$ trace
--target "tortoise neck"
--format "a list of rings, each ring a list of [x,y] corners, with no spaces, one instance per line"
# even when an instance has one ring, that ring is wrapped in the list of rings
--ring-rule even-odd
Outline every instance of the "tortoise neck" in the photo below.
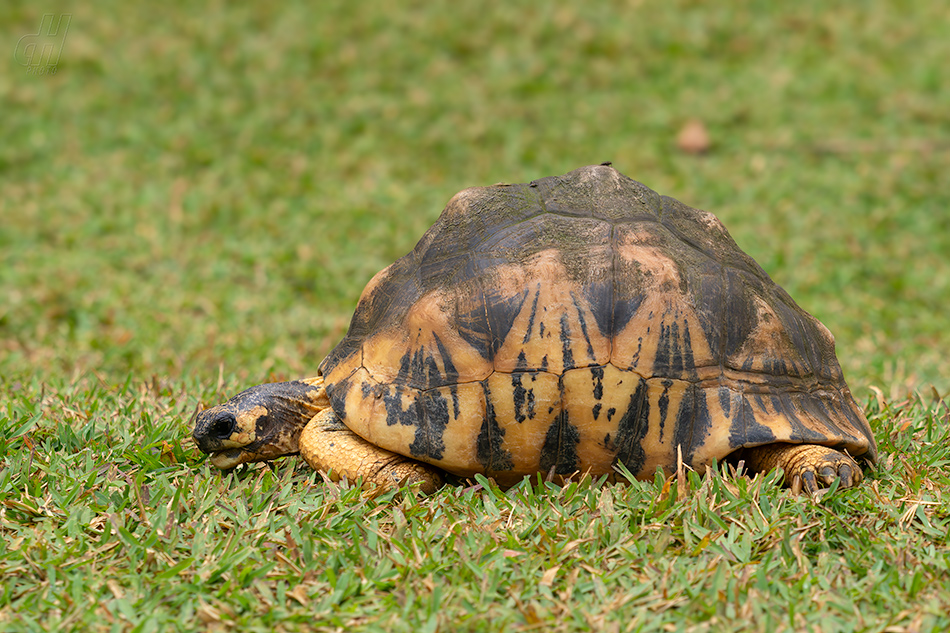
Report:
[[[318,377],[296,380],[273,384],[275,397],[280,400],[287,414],[295,413],[300,416],[304,424],[320,412],[330,407],[330,402],[324,384],[323,376]]]

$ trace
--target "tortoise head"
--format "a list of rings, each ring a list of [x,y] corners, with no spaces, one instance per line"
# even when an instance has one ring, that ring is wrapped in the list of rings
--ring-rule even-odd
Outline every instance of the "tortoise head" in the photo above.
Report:
[[[199,450],[211,455],[211,463],[222,470],[231,469],[242,463],[269,460],[298,452],[298,439],[302,430],[312,417],[330,405],[320,378],[316,380],[280,382],[258,385],[240,393],[223,403],[197,413],[192,436]]]

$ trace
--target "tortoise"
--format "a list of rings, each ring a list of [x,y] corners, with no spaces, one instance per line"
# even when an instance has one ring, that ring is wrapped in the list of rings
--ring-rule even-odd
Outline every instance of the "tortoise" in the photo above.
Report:
[[[480,472],[507,487],[534,473],[563,478],[579,472],[616,480],[620,464],[641,480],[675,472],[680,463],[702,473],[716,460],[742,460],[751,472],[783,468],[787,486],[812,493],[840,478],[840,487],[854,487],[863,477],[855,457],[874,464],[878,451],[867,421],[844,380],[830,331],[804,310],[738,247],[716,216],[658,194],[604,163],[524,184],[469,188],[457,194],[412,251],[373,277],[363,291],[345,338],[321,361],[315,378],[258,385],[197,414],[192,437],[220,469],[299,452],[312,467],[338,477],[384,486],[418,482],[429,493],[441,485],[444,472],[464,479]]]

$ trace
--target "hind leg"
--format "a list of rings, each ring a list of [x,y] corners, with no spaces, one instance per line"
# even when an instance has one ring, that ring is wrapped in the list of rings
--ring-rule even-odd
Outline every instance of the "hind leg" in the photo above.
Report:
[[[811,444],[798,444],[776,443],[757,447],[744,449],[742,455],[751,471],[758,472],[766,472],[776,468],[782,468],[785,474],[785,482],[791,489],[794,494],[799,494],[803,489],[811,495],[817,494],[820,487],[831,485],[836,478],[840,478],[842,488],[855,487],[863,478],[862,472],[855,460],[845,453],[823,446]]]
[[[312,468],[325,472],[334,480],[345,478],[352,482],[362,477],[364,486],[377,486],[383,489],[395,488],[405,484],[420,484],[420,490],[428,495],[434,492],[443,484],[441,471],[434,467],[405,457],[375,446],[351,431],[340,419],[332,409],[328,408],[312,418],[300,435],[299,444],[300,453]]]

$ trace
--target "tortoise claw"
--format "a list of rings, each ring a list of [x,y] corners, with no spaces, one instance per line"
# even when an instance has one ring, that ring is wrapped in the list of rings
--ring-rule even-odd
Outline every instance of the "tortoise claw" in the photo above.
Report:
[[[850,465],[846,463],[839,464],[838,472],[838,476],[841,480],[841,486],[845,488],[851,487],[857,483],[854,478],[852,469]]]
[[[790,486],[791,493],[796,496],[800,494],[802,490],[802,479],[800,475],[796,474],[792,478]]]
[[[804,489],[809,495],[814,496],[818,493],[819,488],[814,471],[812,470],[807,470],[802,474],[801,478],[804,484]]]

